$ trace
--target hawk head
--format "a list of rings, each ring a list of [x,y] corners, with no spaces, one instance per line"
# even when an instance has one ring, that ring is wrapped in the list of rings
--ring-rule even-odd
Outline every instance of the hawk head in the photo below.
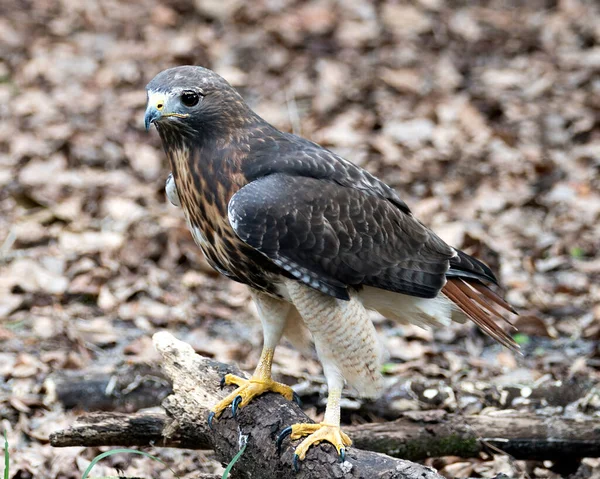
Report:
[[[212,132],[224,133],[241,124],[245,124],[255,116],[240,96],[225,79],[208,69],[195,66],[181,66],[166,70],[158,74],[146,87],[148,100],[145,116],[145,125],[147,130],[152,123],[161,131],[178,131],[182,134],[205,134]]]

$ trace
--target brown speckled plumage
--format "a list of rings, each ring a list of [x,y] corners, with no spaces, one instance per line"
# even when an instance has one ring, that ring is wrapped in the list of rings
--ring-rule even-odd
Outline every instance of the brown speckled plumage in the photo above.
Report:
[[[218,271],[237,281],[250,285],[258,290],[276,294],[273,284],[276,277],[280,272],[259,253],[242,241],[234,232],[228,220],[227,210],[230,199],[239,189],[248,183],[241,170],[244,153],[242,148],[235,148],[235,143],[220,147],[209,143],[201,146],[187,141],[172,141],[172,132],[159,129],[172,170],[176,188],[190,228],[193,232],[197,230],[202,233],[203,241],[196,238],[210,265]]]

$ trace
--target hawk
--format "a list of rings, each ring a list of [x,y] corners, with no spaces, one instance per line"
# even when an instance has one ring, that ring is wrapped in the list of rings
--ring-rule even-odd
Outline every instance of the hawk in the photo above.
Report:
[[[222,383],[238,387],[211,410],[210,423],[231,405],[233,414],[257,396],[270,391],[294,399],[293,389],[270,378],[275,348],[283,335],[299,346],[309,330],[327,380],[328,396],[323,422],[316,424],[296,424],[286,428],[278,437],[278,446],[287,435],[294,439],[305,437],[295,450],[294,463],[296,469],[312,445],[325,441],[334,444],[342,460],[351,441],[340,429],[340,400],[345,381],[366,397],[378,395],[382,385],[380,370],[382,354],[369,309],[401,322],[433,326],[470,318],[486,333],[510,349],[519,349],[513,340],[496,322],[514,309],[487,285],[498,283],[493,273],[485,264],[446,243],[417,219],[396,191],[366,171],[312,141],[276,129],[252,111],[229,82],[210,70],[195,66],[181,66],[161,72],[147,85],[146,129],[155,124],[172,170],[166,189],[171,202],[183,208],[190,231],[212,267],[229,278],[248,285],[263,326],[264,345],[258,366],[249,380],[226,374]]]

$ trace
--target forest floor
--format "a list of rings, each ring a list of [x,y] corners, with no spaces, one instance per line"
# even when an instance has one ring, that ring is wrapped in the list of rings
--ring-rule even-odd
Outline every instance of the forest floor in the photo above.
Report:
[[[211,67],[231,82],[259,114],[282,130],[297,132],[330,148],[382,178],[397,189],[419,218],[452,244],[484,260],[497,272],[509,301],[521,312],[516,322],[524,357],[518,357],[492,343],[470,324],[429,331],[374,318],[390,355],[384,368],[389,393],[373,407],[353,398],[344,403],[345,423],[391,419],[408,410],[442,409],[468,414],[507,409],[571,417],[600,417],[600,5],[592,0],[377,1],[166,0],[60,2],[4,0],[0,6],[0,384],[0,430],[8,431],[12,478],[78,478],[100,448],[52,449],[48,434],[70,424],[85,409],[131,410],[159,405],[160,397],[150,394],[144,404],[124,397],[98,405],[92,397],[60,398],[55,388],[67,375],[104,374],[135,367],[157,368],[150,337],[165,328],[205,355],[252,370],[260,355],[261,331],[246,288],[212,272],[192,240],[180,211],[167,203],[163,188],[169,171],[156,132],[144,132],[145,84],[160,70],[183,63]],[[500,453],[473,459],[446,457],[426,461],[448,477],[493,477],[501,471],[514,478],[600,476],[600,460],[588,458],[566,470],[559,457],[553,462],[517,461]],[[298,386],[313,419],[323,414],[323,376],[316,357],[303,358],[285,343],[275,356],[275,377]],[[183,478],[223,470],[209,453],[154,448],[154,452]],[[96,467],[95,474],[113,475],[116,467],[130,476],[172,478],[172,472],[146,458],[115,456]],[[141,375],[129,393],[151,376]]]

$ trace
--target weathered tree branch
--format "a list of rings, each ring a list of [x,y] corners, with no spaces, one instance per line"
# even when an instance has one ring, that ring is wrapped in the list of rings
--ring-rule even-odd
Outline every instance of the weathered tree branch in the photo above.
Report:
[[[98,444],[98,437],[104,434],[108,440],[105,444],[144,445],[142,429],[150,434],[147,444],[214,449],[218,458],[225,464],[238,452],[241,441],[247,441],[247,448],[233,469],[235,477],[254,477],[266,479],[280,479],[282,475],[291,473],[295,442],[285,441],[281,457],[276,453],[275,440],[279,432],[289,424],[311,421],[296,405],[275,394],[268,394],[243,407],[233,419],[228,409],[214,425],[214,430],[208,429],[207,418],[209,408],[225,395],[218,387],[221,376],[229,372],[242,374],[233,368],[195,354],[190,346],[163,332],[154,336],[155,347],[163,357],[163,370],[173,383],[173,393],[162,404],[168,415],[164,418],[153,415],[134,415],[122,424],[120,431],[127,434],[122,438],[128,442],[118,442],[119,432],[114,429],[115,421],[104,416],[100,422],[111,431],[101,428],[87,427],[81,422],[71,430],[58,432],[51,437],[52,445],[72,445],[76,440],[79,445]],[[333,446],[324,444],[310,450],[295,478],[361,477],[395,479],[442,479],[439,475],[425,466],[354,448],[348,450],[345,463],[340,464]]]
[[[450,456],[477,457],[480,452],[501,450],[518,459],[543,460],[559,457],[600,457],[600,420],[590,419],[583,421],[573,419],[549,417],[540,417],[515,413],[480,416],[461,416],[438,411],[430,411],[405,413],[404,417],[395,421],[344,427],[357,447],[411,460],[419,460],[429,457]],[[52,444],[59,447],[72,446],[146,446],[151,445],[195,449],[206,449],[212,447],[209,436],[197,430],[175,430],[169,438],[163,436],[163,429],[172,422],[164,413],[138,413],[129,415],[117,413],[96,413],[83,416],[69,429],[55,433],[52,437]]]
[[[87,414],[81,417],[68,429],[56,432],[51,435],[51,444],[56,447],[83,446],[87,447],[108,446],[153,446],[192,449],[212,449],[212,443],[207,435],[193,429],[188,431],[192,435],[185,435],[182,430],[171,430],[170,436],[166,437],[163,432],[173,421],[164,413],[134,413],[130,414],[101,412]]]
[[[600,420],[591,418],[584,421],[568,418],[537,416],[533,414],[522,414],[501,410],[497,414],[464,416],[438,411],[429,411],[405,413],[403,418],[391,422],[367,424],[345,428],[357,447],[413,460],[451,455],[465,457],[477,457],[481,451],[493,452],[502,451],[518,459],[539,460],[566,458],[600,457]]]

